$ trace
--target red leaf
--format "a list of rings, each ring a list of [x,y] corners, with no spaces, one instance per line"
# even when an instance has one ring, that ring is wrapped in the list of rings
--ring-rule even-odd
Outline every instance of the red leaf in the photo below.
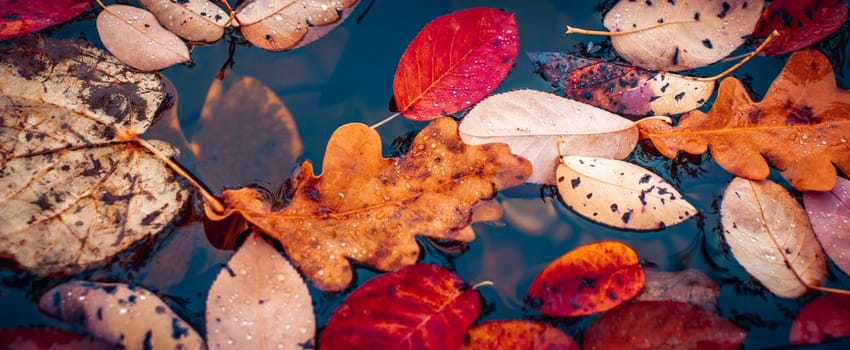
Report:
[[[643,289],[646,275],[639,263],[637,254],[628,246],[622,243],[613,241],[603,241],[579,247],[565,254],[547,266],[535,279],[529,288],[528,295],[532,305],[539,309],[541,313],[552,316],[572,317],[592,314],[608,310],[637,296]]]
[[[59,329],[44,328],[38,327],[27,327],[23,328],[4,329],[0,330],[0,348],[5,349],[50,349],[54,350],[91,349],[113,349],[115,346],[96,339]]]
[[[340,349],[344,348],[371,349],[421,348],[434,349],[457,349],[463,344],[467,331],[480,313],[480,297],[476,290],[464,287],[463,281],[450,271],[438,266],[429,264],[418,264],[405,267],[395,272],[380,276],[366,282],[343,301],[330,318],[319,343],[321,349]]]
[[[464,109],[481,100],[494,90],[506,76],[515,61],[519,46],[516,21],[513,14],[501,10],[486,8],[473,8],[438,17],[427,24],[411,42],[400,59],[393,82],[394,101],[404,117],[414,120],[429,120]]]
[[[686,303],[670,301],[642,301],[621,306],[603,315],[592,324],[585,333],[583,349],[709,349],[713,350],[728,349],[738,349],[746,337],[746,332],[727,320],[701,307]]]
[[[2,1],[0,8],[0,41],[22,36],[57,24],[63,23],[77,16],[91,6],[93,0],[43,0],[39,1]]]
[[[797,344],[818,344],[823,342],[829,338],[841,338],[850,336],[850,296],[838,294],[827,294],[816,299],[804,307],[797,316],[792,324],[790,334],[790,342]]]
[[[775,0],[763,11],[761,17],[754,30],[753,37],[760,38],[765,38],[774,30],[780,31],[781,35],[773,40],[764,50],[764,54],[768,56],[781,54],[798,50],[815,43],[835,32],[841,27],[848,16],[848,6],[844,0]]]

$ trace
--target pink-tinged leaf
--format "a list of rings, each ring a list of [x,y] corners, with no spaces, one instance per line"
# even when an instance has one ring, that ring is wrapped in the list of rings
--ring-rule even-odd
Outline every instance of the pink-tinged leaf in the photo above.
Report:
[[[4,0],[0,2],[0,41],[22,36],[48,27],[69,21],[83,12],[91,6],[94,0],[41,0],[37,1],[27,0],[14,1]]]
[[[839,29],[848,18],[848,6],[845,0],[774,0],[764,9],[752,35],[756,38],[766,38],[772,31],[777,30],[781,35],[768,44],[763,53],[768,56],[786,53],[802,49],[827,37]]]
[[[396,105],[404,117],[414,120],[431,120],[446,114],[451,114],[473,105],[491,93],[501,82],[514,64],[519,46],[516,20],[513,14],[500,10],[488,8],[471,8],[438,17],[427,24],[411,42],[400,59],[393,82],[393,91]]]
[[[789,341],[796,344],[818,344],[832,338],[842,338],[850,336],[850,296],[838,294],[827,294],[814,300],[805,306],[797,316],[791,326]]]
[[[701,271],[694,269],[689,269],[675,272],[661,272],[647,271],[646,280],[644,291],[634,300],[641,301],[673,301],[684,302],[702,307],[708,310],[716,310],[719,296],[719,286],[711,278]]]
[[[465,287],[462,280],[450,271],[433,264],[418,264],[405,267],[400,270],[380,276],[366,282],[345,299],[331,316],[319,342],[320,349],[410,349],[414,348],[431,349],[457,349],[462,345],[468,330],[480,313],[480,296],[475,289]]]
[[[273,348],[298,349],[303,344],[311,343],[315,334],[315,319],[312,302],[308,289],[303,279],[284,257],[257,232],[253,232],[223,268],[210,288],[206,304],[206,320],[207,342],[210,349],[238,348],[245,349],[259,349],[265,346]]]
[[[145,7],[154,14],[162,25],[171,32],[189,41],[213,42],[222,37],[226,25],[229,19],[229,14],[209,0],[139,0]]]
[[[159,70],[190,59],[188,49],[181,39],[161,26],[153,14],[143,9],[125,5],[110,5],[99,14],[96,22],[99,35],[104,45],[113,55],[126,64],[142,71],[148,71]]]
[[[850,180],[838,177],[835,187],[830,192],[822,192],[806,191],[803,195],[803,201],[815,235],[826,253],[839,268],[846,273],[850,274]]]
[[[59,329],[36,327],[25,327],[23,328],[4,329],[0,330],[0,348],[5,349],[13,349],[20,350],[24,349],[33,350],[37,349],[48,350],[87,350],[114,349],[116,346],[96,339]]]
[[[534,349],[559,350],[576,350],[580,349],[579,345],[570,337],[557,328],[543,323],[521,320],[499,320],[485,322],[470,329],[462,350],[485,349],[493,350]]]
[[[624,305],[606,313],[589,326],[584,335],[583,350],[608,349],[650,349],[654,350],[665,349],[738,349],[746,338],[746,332],[727,320],[703,308],[686,303],[670,301],[642,301]]]

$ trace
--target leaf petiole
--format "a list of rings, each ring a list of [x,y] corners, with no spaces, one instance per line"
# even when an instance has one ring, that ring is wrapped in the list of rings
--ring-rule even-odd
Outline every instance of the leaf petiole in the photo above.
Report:
[[[662,27],[673,24],[679,24],[696,22],[693,20],[686,20],[684,21],[673,21],[661,23],[641,28],[638,28],[630,30],[615,32],[606,31],[588,30],[574,27],[567,25],[565,34],[582,34],[589,35],[612,36],[626,35],[648,30],[656,29],[657,28]]]

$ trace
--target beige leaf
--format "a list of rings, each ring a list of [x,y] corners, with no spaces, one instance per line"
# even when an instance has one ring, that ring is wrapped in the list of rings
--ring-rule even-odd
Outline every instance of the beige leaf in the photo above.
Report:
[[[194,41],[213,42],[222,37],[230,15],[212,2],[207,0],[140,0],[143,6],[153,13],[164,27],[173,33],[187,40]]]
[[[249,42],[263,49],[274,51],[287,50],[301,46],[313,41],[326,34],[346,18],[357,3],[357,0],[249,0],[239,5],[236,11],[236,22],[233,26],[241,26],[242,33]]]
[[[145,131],[150,124],[156,111],[166,98],[158,75],[136,72],[103,51],[77,41],[52,41],[22,42],[0,50],[0,108],[0,191],[0,254],[12,258],[19,264],[37,274],[72,273],[103,264],[117,253],[166,228],[188,198],[188,193],[161,161],[128,140]],[[168,155],[176,151],[167,144],[150,141]]]
[[[142,71],[151,71],[163,69],[172,65],[190,60],[188,49],[181,39],[161,26],[153,14],[143,9],[125,5],[109,5],[97,16],[97,30],[105,47],[114,55],[124,63]]]
[[[466,143],[474,145],[496,142],[508,143],[512,152],[527,159],[532,163],[533,173],[526,182],[548,184],[555,184],[554,170],[558,163],[558,150],[555,146],[558,139],[562,136],[564,141],[560,151],[562,155],[578,155],[622,159],[628,156],[636,146],[638,138],[638,132],[634,122],[604,110],[585,104],[549,93],[523,89],[491,96],[480,102],[465,116],[460,125],[459,130],[462,140]]]
[[[723,228],[723,235],[733,254],[740,264],[769,290],[779,296],[789,298],[799,297],[806,293],[808,286],[819,286],[824,278],[826,270],[824,253],[815,237],[805,212],[800,204],[781,186],[768,180],[754,181],[736,177],[725,190],[721,207],[721,221]]]
[[[303,344],[311,343],[315,334],[315,319],[310,293],[303,279],[287,260],[257,232],[252,232],[218,275],[209,290],[206,305],[206,318],[207,340],[210,349],[258,349],[263,348],[288,349],[303,349]]]

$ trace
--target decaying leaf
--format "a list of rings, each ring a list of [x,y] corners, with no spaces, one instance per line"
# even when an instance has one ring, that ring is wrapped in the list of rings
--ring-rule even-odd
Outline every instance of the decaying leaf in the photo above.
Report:
[[[149,127],[157,110],[167,98],[159,78],[154,74],[136,72],[103,51],[78,41],[39,41],[0,48],[0,108],[0,191],[0,255],[13,258],[17,263],[37,274],[73,273],[104,263],[116,254],[142,239],[162,231],[190,196],[162,161],[130,141]],[[168,155],[177,151],[166,144],[151,141]]]
[[[795,344],[818,344],[830,339],[850,337],[850,296],[839,294],[826,294],[812,301],[801,310],[791,325],[789,340]]]
[[[468,288],[459,277],[447,269],[431,264],[418,264],[405,267],[395,272],[382,275],[368,281],[349,295],[333,313],[321,334],[320,349],[457,349],[462,345],[468,330],[480,313],[480,294],[473,288]]]
[[[581,347],[571,338],[558,329],[544,323],[521,320],[499,320],[485,322],[470,329],[462,350],[485,349],[499,350],[526,349],[572,350],[577,350]]]
[[[850,180],[839,177],[835,186],[830,192],[818,192],[808,191],[803,193],[803,201],[813,230],[824,251],[839,268],[846,273],[850,275]]]
[[[639,123],[642,136],[650,139],[658,150],[667,157],[675,157],[679,150],[694,154],[701,154],[710,146],[713,159],[722,167],[735,175],[755,180],[766,179],[769,173],[768,160],[797,190],[829,191],[835,186],[836,172],[833,163],[845,173],[850,173],[850,91],[842,90],[836,86],[834,73],[828,59],[817,50],[805,50],[792,55],[782,72],[773,82],[762,101],[753,103],[741,82],[733,78],[724,79],[721,83],[716,101],[708,114],[696,110],[682,117],[675,128],[663,122],[652,120]]]
[[[172,65],[190,60],[188,48],[179,37],[162,27],[153,14],[143,9],[125,5],[109,5],[97,17],[97,29],[104,46],[114,55],[124,63],[142,71],[151,71],[163,69]]]
[[[229,18],[226,12],[209,0],[140,0],[143,6],[153,13],[162,25],[171,32],[189,41],[213,42],[221,38]]]
[[[619,116],[594,107],[548,93],[532,90],[517,90],[490,96],[475,106],[463,119],[459,128],[461,137],[466,144],[481,144],[495,142],[503,142],[509,145],[512,152],[529,160],[533,168],[532,174],[527,181],[532,183],[555,184],[554,171],[558,163],[559,150],[555,146],[559,138],[564,139],[559,149],[562,155],[580,155],[620,159],[627,157],[635,148],[638,138],[638,131],[633,122]]]
[[[719,294],[719,287],[711,278],[701,271],[694,269],[687,269],[682,271],[672,272],[663,272],[647,271],[645,286],[643,292],[634,300],[641,301],[661,301],[668,300],[688,303],[703,307],[708,310],[716,310]]]
[[[311,297],[306,285],[298,273],[275,248],[264,240],[258,232],[253,232],[220,272],[210,288],[207,298],[206,309],[206,318],[207,342],[210,349],[257,349],[265,347],[280,349],[302,349],[304,344],[312,342],[315,332],[315,319]]]
[[[26,327],[20,328],[4,329],[0,330],[0,348],[5,349],[12,349],[65,350],[84,349],[89,350],[104,350],[117,348],[114,345],[95,339],[74,333],[69,332],[65,330],[39,327]]]
[[[248,0],[240,4],[236,11],[234,26],[241,27],[241,32],[249,42],[263,49],[274,51],[286,50],[312,42],[328,32],[320,28],[338,25],[351,11],[356,4],[358,0]]]
[[[512,155],[505,144],[466,145],[459,138],[456,124],[452,118],[440,118],[427,125],[413,141],[407,154],[400,158],[382,158],[379,133],[362,124],[348,124],[337,129],[328,142],[321,176],[314,176],[311,163],[304,162],[293,180],[297,187],[289,205],[280,211],[273,211],[256,190],[251,188],[225,191],[223,195],[227,211],[220,215],[207,208],[208,218],[221,221],[231,215],[241,215],[263,232],[280,241],[287,254],[306,277],[322,290],[335,291],[345,288],[353,278],[350,259],[384,271],[392,271],[415,262],[419,255],[419,249],[413,237],[417,235],[461,241],[473,240],[474,233],[469,226],[473,205],[480,201],[491,199],[496,191],[523,183],[530,173],[530,164],[525,159]],[[225,237],[221,246],[231,246],[236,237]]]
[[[0,7],[0,41],[22,36],[42,29],[68,21],[79,15],[92,5],[93,0],[43,0],[39,1],[3,1]]]
[[[756,38],[766,38],[774,29],[783,33],[774,42],[770,43],[764,51],[765,55],[777,55],[798,50],[815,43],[837,31],[848,18],[848,6],[846,1],[840,0],[773,0],[764,10],[754,30],[752,36]]]
[[[703,105],[713,93],[716,81],[697,78],[671,73],[646,70],[633,65],[621,64],[579,56],[569,53],[549,52],[529,53],[537,74],[564,93],[569,98],[620,114],[634,116],[658,115],[684,113],[695,109]]]
[[[696,214],[697,210],[671,185],[661,177],[637,165],[623,161],[601,158],[578,156],[564,156],[556,171],[558,191],[561,197],[568,207],[589,220],[613,227],[634,230],[659,230],[679,223]]]
[[[38,305],[42,312],[67,322],[75,323],[97,337],[119,345],[127,349],[205,349],[203,338],[154,294],[142,288],[112,283],[96,283],[84,281],[72,281],[53,288],[41,296]]]
[[[724,192],[721,207],[721,221],[723,228],[723,235],[737,261],[766,288],[778,296],[789,298],[799,297],[807,292],[809,286],[819,286],[825,277],[826,271],[825,257],[820,245],[814,236],[805,212],[800,204],[781,186],[768,180],[754,181],[735,177]]]
[[[744,42],[744,37],[752,33],[764,5],[764,0],[733,0],[721,1],[681,0],[679,1],[620,1],[605,14],[604,25],[612,32],[621,32],[634,31],[633,33],[612,36],[611,41],[618,54],[631,63],[646,69],[669,71],[677,71],[705,66],[715,62],[728,55]]]

